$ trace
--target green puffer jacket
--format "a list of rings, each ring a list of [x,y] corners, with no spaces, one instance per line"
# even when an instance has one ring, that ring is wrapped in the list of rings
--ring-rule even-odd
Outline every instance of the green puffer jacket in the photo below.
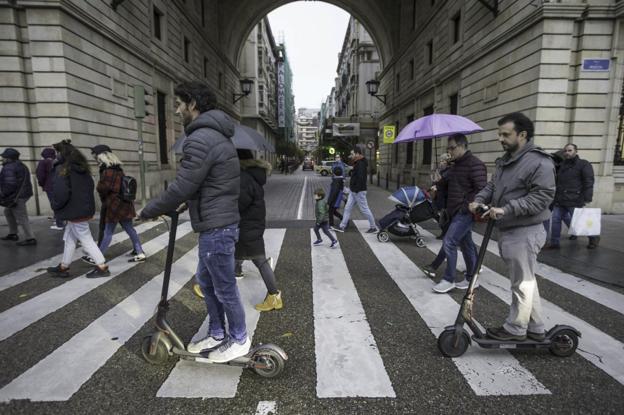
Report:
[[[329,220],[328,205],[324,198],[316,201],[315,208],[315,212],[316,224],[320,224],[324,222],[328,222]]]

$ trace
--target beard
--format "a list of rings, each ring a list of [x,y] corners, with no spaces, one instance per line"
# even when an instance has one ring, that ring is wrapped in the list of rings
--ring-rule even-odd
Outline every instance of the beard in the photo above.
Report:
[[[186,127],[193,121],[192,116],[190,112],[185,112],[181,114],[181,121],[184,127]]]
[[[509,144],[503,143],[502,146],[505,151],[510,154],[511,154],[515,153],[518,149],[519,147],[518,143],[513,144]]]

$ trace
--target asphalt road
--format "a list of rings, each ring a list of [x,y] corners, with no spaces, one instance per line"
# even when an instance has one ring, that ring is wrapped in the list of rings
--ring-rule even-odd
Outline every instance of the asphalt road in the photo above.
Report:
[[[285,306],[282,310],[261,314],[254,331],[253,343],[278,343],[289,355],[284,372],[275,379],[265,379],[250,371],[227,370],[219,375],[234,381],[231,398],[215,397],[222,385],[216,384],[200,397],[191,397],[198,383],[214,381],[215,367],[196,363],[178,367],[175,358],[163,366],[152,366],[144,361],[140,352],[141,340],[153,330],[153,311],[158,301],[158,291],[149,291],[148,283],[164,270],[167,225],[155,225],[141,233],[142,242],[153,241],[147,262],[123,269],[123,255],[132,248],[127,240],[114,244],[107,256],[121,273],[95,286],[87,286],[83,275],[89,268],[78,261],[72,265],[72,278],[59,281],[29,266],[61,253],[60,234],[49,233],[30,258],[7,245],[0,245],[0,413],[13,414],[123,413],[212,414],[293,414],[522,413],[624,413],[624,289],[579,277],[562,263],[559,269],[540,267],[539,285],[546,312],[552,314],[548,324],[563,323],[578,325],[583,335],[578,352],[567,358],[558,358],[545,351],[484,351],[472,346],[465,356],[454,359],[443,358],[436,346],[436,333],[454,321],[463,292],[456,289],[449,294],[433,295],[429,287],[441,278],[442,267],[433,281],[418,271],[434,259],[439,241],[425,233],[428,248],[417,248],[413,240],[396,238],[384,245],[360,230],[368,227],[359,213],[354,214],[355,225],[339,236],[340,249],[331,250],[328,245],[312,247],[313,192],[316,187],[328,187],[331,179],[300,171],[288,176],[273,174],[265,188],[267,207],[267,251],[276,259],[275,271]],[[169,320],[181,338],[188,342],[205,320],[205,305],[191,291],[196,235],[190,232],[178,238],[174,258],[175,276],[181,283],[171,301]],[[494,251],[487,253],[474,316],[484,326],[499,325],[507,314],[508,290],[504,264]],[[249,305],[264,297],[257,273],[248,267],[247,276],[238,282],[244,299]],[[198,377],[174,397],[162,397],[169,379],[176,370],[186,370]],[[368,199],[377,219],[394,207],[384,190],[372,186]],[[420,224],[436,236],[435,223]]]

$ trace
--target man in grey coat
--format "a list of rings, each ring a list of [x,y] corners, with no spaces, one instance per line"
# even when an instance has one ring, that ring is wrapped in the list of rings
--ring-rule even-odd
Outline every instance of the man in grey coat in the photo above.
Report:
[[[186,348],[191,352],[210,351],[208,358],[214,362],[225,362],[247,354],[251,344],[246,331],[245,315],[236,283],[234,269],[235,265],[234,248],[239,236],[239,223],[238,201],[240,185],[240,167],[236,150],[231,140],[235,125],[228,115],[216,109],[216,96],[207,86],[198,82],[186,82],[175,87],[176,112],[181,118],[186,135],[182,150],[183,154],[174,182],[155,199],[150,201],[141,212],[141,217],[150,218],[172,211],[185,201],[188,206],[193,230],[199,234],[199,261],[196,277],[204,295],[209,317],[208,337],[190,344]],[[227,315],[228,331],[225,330],[225,319]]]
[[[507,265],[511,284],[512,298],[509,315],[502,327],[487,329],[488,337],[499,340],[524,340],[528,337],[533,340],[540,341],[546,337],[541,314],[541,303],[535,273],[537,262],[537,256],[546,241],[546,233],[542,224],[550,215],[549,207],[555,195],[555,169],[551,157],[531,142],[534,131],[533,123],[522,113],[511,113],[498,120],[498,137],[506,153],[496,161],[496,169],[491,180],[470,205],[470,209],[474,214],[480,206],[491,205],[489,209],[483,216],[496,221],[498,232],[498,244],[501,256]]]

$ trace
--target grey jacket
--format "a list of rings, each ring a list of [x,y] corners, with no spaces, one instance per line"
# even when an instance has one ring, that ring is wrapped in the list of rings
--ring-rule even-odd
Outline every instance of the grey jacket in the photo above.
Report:
[[[504,216],[495,223],[501,230],[521,226],[528,226],[540,223],[550,218],[549,206],[552,202],[555,194],[555,168],[551,157],[531,142],[516,154],[512,156],[507,154],[496,160],[496,169],[491,180],[475,197],[475,202],[493,205],[504,209]]]
[[[141,213],[142,217],[154,217],[173,210],[184,202],[188,204],[192,227],[195,232],[201,232],[230,225],[239,222],[238,202],[240,185],[240,168],[236,150],[231,140],[235,127],[234,123],[228,115],[218,110],[211,110],[201,114],[185,128],[186,138],[183,144],[183,157],[177,171],[176,178],[163,193],[148,203]]]

